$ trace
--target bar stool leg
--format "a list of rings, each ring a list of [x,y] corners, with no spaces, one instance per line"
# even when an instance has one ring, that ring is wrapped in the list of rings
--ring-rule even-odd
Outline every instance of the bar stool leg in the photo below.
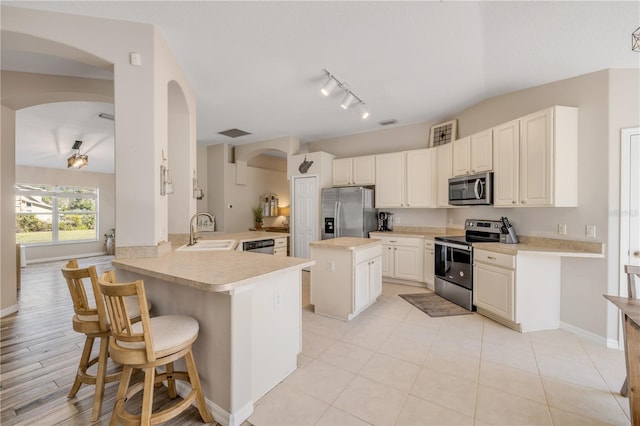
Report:
[[[106,377],[108,357],[108,353],[109,337],[101,337],[100,340],[98,367],[96,375],[96,384],[93,410],[91,418],[91,422],[97,421],[100,416],[102,407],[104,389],[106,381]]]
[[[168,394],[171,399],[176,399],[177,395],[175,384],[175,379],[173,379],[174,367],[174,363],[172,362],[166,365],[166,373],[168,378],[167,381]]]
[[[156,372],[154,367],[144,369],[145,379],[144,385],[142,407],[141,418],[140,420],[142,425],[149,425],[151,417],[153,406],[153,399],[155,379],[155,372]]]
[[[81,356],[79,364],[78,369],[74,382],[70,391],[67,398],[72,398],[76,395],[82,384],[82,376],[86,374],[86,370],[90,361],[91,352],[93,347],[94,337],[87,336]]]
[[[126,395],[133,370],[131,366],[124,365],[121,375],[121,380],[118,389],[111,418],[110,419],[109,426],[116,426],[118,419],[118,413],[124,410],[124,406]]]
[[[202,391],[201,384],[191,348],[185,355],[185,359],[188,373],[192,388],[192,389],[196,391],[196,400],[199,412],[202,418],[205,423],[213,423],[214,420],[207,407],[205,399]]]

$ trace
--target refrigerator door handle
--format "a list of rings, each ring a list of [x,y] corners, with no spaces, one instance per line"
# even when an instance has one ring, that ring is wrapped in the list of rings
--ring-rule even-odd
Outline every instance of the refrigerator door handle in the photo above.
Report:
[[[335,234],[336,238],[340,237],[341,229],[341,225],[340,210],[341,204],[339,201],[335,203]]]

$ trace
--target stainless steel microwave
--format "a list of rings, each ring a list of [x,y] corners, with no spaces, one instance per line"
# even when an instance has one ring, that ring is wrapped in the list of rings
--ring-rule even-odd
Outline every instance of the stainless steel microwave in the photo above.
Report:
[[[454,205],[493,205],[493,172],[486,172],[486,173],[450,178],[449,181],[449,204]]]

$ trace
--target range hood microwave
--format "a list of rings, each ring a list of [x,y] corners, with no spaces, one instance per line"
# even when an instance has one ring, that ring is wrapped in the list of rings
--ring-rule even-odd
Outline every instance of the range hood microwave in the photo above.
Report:
[[[454,205],[493,205],[493,172],[486,172],[486,173],[450,178],[449,181],[449,204]]]

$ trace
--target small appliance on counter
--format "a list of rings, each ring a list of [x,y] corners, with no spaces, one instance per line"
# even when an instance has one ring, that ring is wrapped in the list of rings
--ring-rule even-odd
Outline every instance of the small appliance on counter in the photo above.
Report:
[[[378,212],[378,231],[383,232],[388,232],[393,231],[393,213],[387,212]]]
[[[502,225],[501,228],[500,242],[508,244],[516,244],[519,242],[513,227],[509,222],[509,220],[505,217],[500,217],[500,221]]]

